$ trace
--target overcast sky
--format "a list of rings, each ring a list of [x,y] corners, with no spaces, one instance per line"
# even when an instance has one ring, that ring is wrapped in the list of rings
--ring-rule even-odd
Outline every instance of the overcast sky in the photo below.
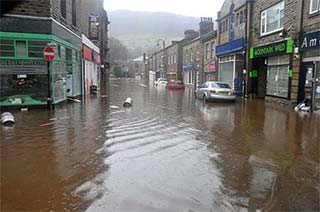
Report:
[[[217,11],[220,10],[224,0],[197,0],[193,1],[189,0],[104,0],[105,8],[108,11],[118,10],[122,9],[136,11],[149,11],[166,12],[178,14],[187,16],[202,17],[200,16],[208,17],[212,17],[216,20]]]

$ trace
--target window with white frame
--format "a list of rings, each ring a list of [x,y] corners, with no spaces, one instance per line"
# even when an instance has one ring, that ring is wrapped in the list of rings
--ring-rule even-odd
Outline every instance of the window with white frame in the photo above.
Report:
[[[215,43],[213,42],[211,42],[211,59],[215,58],[214,57],[215,49]]]
[[[206,43],[206,59],[209,59],[210,55],[210,48],[209,43]]]
[[[319,12],[320,12],[320,0],[310,0],[310,12],[308,13],[313,14]]]
[[[284,1],[281,1],[281,2],[261,12],[261,35],[266,35],[283,29],[284,9]]]

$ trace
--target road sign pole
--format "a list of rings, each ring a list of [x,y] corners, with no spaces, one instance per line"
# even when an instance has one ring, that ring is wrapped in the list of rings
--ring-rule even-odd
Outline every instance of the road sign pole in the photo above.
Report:
[[[51,80],[50,65],[50,61],[52,61],[53,60],[55,56],[55,52],[54,49],[49,46],[48,46],[44,48],[43,52],[43,56],[44,58],[47,62],[47,76],[48,90],[47,103],[47,107],[49,111],[52,107],[54,110],[53,104],[52,106],[51,89]]]
[[[51,84],[50,69],[50,61],[47,61],[47,75],[48,89],[47,104],[47,109],[50,110],[51,108]]]

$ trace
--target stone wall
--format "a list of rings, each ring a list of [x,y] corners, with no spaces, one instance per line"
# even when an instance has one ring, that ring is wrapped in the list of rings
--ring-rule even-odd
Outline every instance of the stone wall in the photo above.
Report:
[[[278,41],[283,39],[283,38],[279,36],[280,31],[268,35],[262,36],[261,35],[261,12],[266,9],[276,4],[282,2],[278,0],[260,0],[254,2],[252,14],[252,27],[251,25],[252,33],[252,43],[251,41],[252,46],[262,45],[273,42]],[[297,1],[299,0],[284,0],[285,4],[284,9],[284,22],[283,27],[287,32],[288,33],[286,37],[291,37],[295,39],[297,38],[296,30],[294,26],[296,26],[297,8]]]
[[[48,0],[34,0],[14,1],[10,1],[6,0],[4,3],[8,8],[8,9],[7,13],[10,14],[28,16],[46,17],[50,17],[50,5]]]

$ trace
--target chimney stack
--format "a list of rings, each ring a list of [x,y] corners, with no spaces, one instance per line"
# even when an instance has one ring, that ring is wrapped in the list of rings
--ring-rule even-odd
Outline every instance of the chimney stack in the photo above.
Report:
[[[201,36],[208,33],[213,31],[213,22],[212,18],[208,17],[201,17],[199,25],[199,29],[200,35]]]

